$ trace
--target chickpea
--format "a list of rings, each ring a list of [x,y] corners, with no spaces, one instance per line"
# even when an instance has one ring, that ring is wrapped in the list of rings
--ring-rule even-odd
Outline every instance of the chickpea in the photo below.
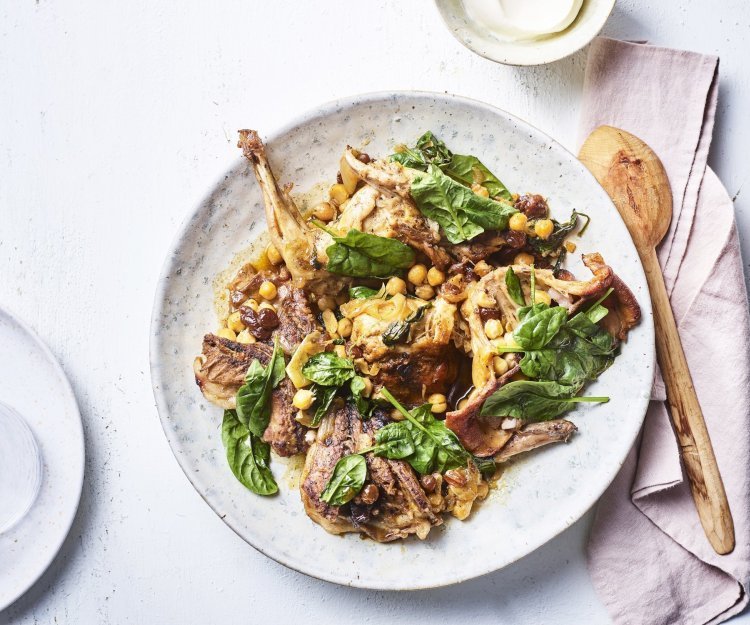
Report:
[[[537,236],[543,239],[547,239],[552,233],[554,228],[553,223],[550,219],[542,219],[535,222],[534,227],[534,231]]]
[[[546,291],[536,290],[535,293],[535,299],[534,304],[546,304],[548,307],[551,303],[551,297]]]
[[[447,401],[445,395],[437,393],[429,396],[428,401],[431,405],[431,412],[437,414],[445,412],[447,409]]]
[[[501,376],[507,372],[509,368],[509,366],[505,359],[499,356],[495,356],[493,359],[493,368],[495,372],[498,376]]]
[[[515,213],[510,217],[508,225],[510,230],[517,231],[525,231],[528,219],[524,213]]]
[[[251,298],[245,301],[243,305],[250,308],[256,312],[259,310],[259,305],[258,303],[255,299]]]
[[[386,287],[386,294],[393,296],[399,293],[404,294],[406,293],[406,282],[402,279],[397,277],[393,277],[388,280]]]
[[[316,205],[312,210],[312,214],[315,218],[325,222],[328,222],[334,219],[335,215],[335,207],[329,202],[325,201]]]
[[[419,298],[425,300],[429,300],[435,297],[435,291],[433,287],[427,284],[423,284],[415,289],[415,295]]]
[[[336,305],[334,298],[327,296],[323,296],[317,300],[317,304],[320,311],[332,310],[335,309]]]
[[[325,310],[322,314],[322,318],[324,326],[326,330],[330,334],[336,334],[338,326],[338,321],[333,311],[331,310]]]
[[[477,299],[477,305],[484,308],[493,308],[496,304],[496,300],[490,295],[486,291],[482,291]]]
[[[534,257],[530,254],[525,252],[520,252],[522,253],[517,254],[514,259],[513,264],[519,265],[533,265],[535,261]]]
[[[279,265],[283,260],[283,259],[280,253],[277,249],[273,244],[269,244],[266,249],[266,254],[271,264],[275,265]]]
[[[435,267],[431,267],[427,273],[427,280],[430,286],[436,287],[440,285],[445,282],[446,276],[442,271]]]
[[[393,408],[390,414],[390,416],[391,420],[396,421],[403,421],[405,418],[398,409]]]
[[[227,327],[236,333],[240,333],[241,331],[245,329],[245,325],[241,319],[241,315],[240,311],[234,311],[227,319]]]
[[[468,399],[463,399],[459,401],[457,406],[458,410],[463,410],[466,406],[468,403]]]
[[[314,400],[314,396],[313,392],[307,389],[298,389],[294,395],[292,403],[294,407],[300,410],[305,410],[309,409],[312,405]]]
[[[337,205],[341,205],[349,198],[349,194],[345,186],[341,182],[336,184],[332,185],[329,191],[329,196],[332,202]]]
[[[234,331],[229,328],[222,328],[217,332],[217,336],[230,340],[235,341],[237,337]]]
[[[492,267],[485,261],[481,259],[474,267],[474,271],[478,276],[483,277],[488,274],[492,271]]]
[[[484,329],[485,333],[489,339],[496,339],[500,337],[504,334],[504,330],[503,325],[501,321],[496,319],[490,319],[484,324]]]
[[[251,333],[249,329],[246,328],[240,332],[237,336],[236,341],[242,344],[251,344],[256,342],[256,337]]]
[[[348,358],[348,357],[345,346],[343,345],[336,345],[334,349],[334,353],[341,358]]]
[[[343,338],[347,338],[351,335],[353,327],[351,320],[344,318],[338,321],[337,329],[337,333]]]
[[[266,280],[261,285],[259,289],[259,293],[263,298],[267,300],[271,300],[275,298],[277,294],[277,287],[273,282]]]
[[[424,264],[415,264],[409,271],[407,275],[409,282],[416,286],[422,285],[427,277],[427,270]]]

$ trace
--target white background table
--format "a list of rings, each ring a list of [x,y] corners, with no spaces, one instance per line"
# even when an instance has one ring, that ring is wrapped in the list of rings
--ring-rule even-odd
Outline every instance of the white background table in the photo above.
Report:
[[[30,323],[58,356],[73,385],[82,410],[87,446],[86,478],[78,517],[58,559],[32,590],[0,616],[0,623],[326,623],[350,621],[365,623],[607,623],[607,617],[588,580],[583,553],[590,516],[530,556],[500,572],[449,589],[402,594],[345,589],[292,572],[254,551],[226,527],[191,487],[170,452],[155,412],[148,369],[148,330],[153,294],[162,261],[179,223],[207,189],[238,156],[235,129],[245,126],[268,131],[318,103],[358,92],[394,89],[447,91],[484,100],[519,115],[574,149],[586,51],[549,66],[525,69],[501,66],[473,55],[450,36],[430,1],[383,2],[246,0],[204,2],[0,0],[0,302]],[[750,258],[750,114],[750,71],[750,4],[744,1],[619,0],[604,34],[721,55],[720,102],[710,161],[735,199],[746,258]]]

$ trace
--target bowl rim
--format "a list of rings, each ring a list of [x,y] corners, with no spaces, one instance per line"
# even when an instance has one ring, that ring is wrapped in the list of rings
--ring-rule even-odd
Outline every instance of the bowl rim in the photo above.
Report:
[[[226,525],[245,542],[264,555],[286,567],[313,578],[349,587],[383,591],[410,591],[444,587],[477,578],[507,567],[525,557],[558,536],[577,522],[596,504],[618,474],[641,430],[650,399],[648,394],[634,398],[635,409],[631,413],[640,415],[633,423],[631,436],[632,442],[615,462],[602,485],[601,491],[582,506],[580,512],[549,535],[528,542],[525,552],[497,566],[489,565],[471,572],[424,583],[414,579],[404,584],[390,583],[377,584],[339,574],[334,570],[322,573],[288,561],[267,545],[253,543],[234,522],[231,515],[223,514],[212,504],[193,471],[189,460],[176,450],[178,436],[168,428],[169,410],[161,376],[161,343],[158,330],[164,316],[164,307],[173,269],[177,264],[175,251],[179,249],[188,237],[192,223],[228,176],[237,175],[246,166],[244,158],[238,157],[224,173],[219,175],[200,200],[185,217],[171,242],[156,285],[149,334],[149,366],[153,391],[160,424],[175,459],[188,480],[199,495]],[[582,173],[601,189],[603,199],[611,204],[612,218],[624,223],[613,203],[591,172],[563,145],[530,123],[498,107],[476,99],[445,92],[435,92],[420,90],[387,90],[353,95],[335,99],[307,110],[285,123],[274,128],[266,136],[265,142],[270,146],[278,139],[296,128],[350,107],[404,98],[420,98],[428,100],[442,100],[484,109],[494,115],[499,115],[527,129],[538,139],[555,145],[579,164]],[[641,322],[644,326],[643,349],[647,350],[644,357],[653,372],[656,360],[654,330],[650,297],[641,303],[642,315]],[[636,266],[642,282],[646,284],[645,273],[639,258]]]
[[[566,58],[581,50],[593,41],[601,32],[612,13],[617,0],[599,0],[603,3],[609,3],[608,11],[602,10],[601,22],[592,27],[592,33],[591,37],[583,39],[565,52],[553,54],[541,60],[526,60],[510,55],[503,58],[499,58],[483,47],[479,47],[465,37],[459,34],[458,29],[454,27],[450,17],[447,13],[447,0],[433,0],[443,23],[454,38],[466,48],[485,59],[504,65],[518,67],[529,67],[550,64]],[[521,50],[520,46],[514,45],[514,42],[503,42],[498,40],[499,44],[507,45],[509,50]],[[563,33],[569,29],[574,30],[576,26],[574,21]],[[469,23],[468,16],[466,22]]]

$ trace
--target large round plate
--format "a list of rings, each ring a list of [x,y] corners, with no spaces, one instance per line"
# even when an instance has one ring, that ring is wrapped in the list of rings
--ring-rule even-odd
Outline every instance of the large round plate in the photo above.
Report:
[[[24,593],[46,570],[58,552],[71,527],[78,507],[84,475],[84,436],[77,403],[65,374],[53,355],[31,330],[9,313],[0,308],[0,341],[4,356],[0,361],[0,400],[13,407],[24,417],[36,440],[42,460],[42,480],[40,490],[28,513],[11,529],[0,536],[0,610],[4,609]]]
[[[278,178],[303,190],[335,177],[339,157],[346,145],[365,145],[369,155],[387,155],[397,143],[414,141],[424,130],[431,129],[456,152],[477,154],[512,190],[537,192],[549,197],[554,216],[567,218],[574,207],[592,216],[591,226],[578,243],[579,251],[599,251],[634,291],[643,309],[643,321],[631,334],[614,366],[589,388],[590,394],[611,396],[610,403],[586,407],[570,414],[580,430],[567,445],[551,446],[517,462],[505,472],[497,490],[465,523],[450,520],[425,540],[378,544],[355,536],[331,536],[305,516],[297,489],[289,487],[287,468],[280,460],[272,463],[282,492],[272,499],[255,496],[237,482],[227,467],[220,437],[221,411],[204,400],[193,380],[192,363],[205,333],[216,329],[211,282],[227,267],[234,254],[247,246],[266,229],[259,189],[247,164],[240,160],[221,178],[187,220],[168,255],[157,291],[152,321],[151,356],[152,378],[162,425],[177,460],[193,485],[219,516],[246,541],[271,558],[301,572],[336,583],[374,589],[415,589],[451,584],[501,568],[531,552],[580,518],[610,484],[639,432],[650,393],[654,359],[653,325],[647,287],[639,259],[624,225],[607,195],[579,161],[552,139],[512,115],[482,103],[444,94],[406,92],[369,94],[335,102],[308,113],[268,137],[269,156]],[[587,271],[576,264],[573,270],[587,276]]]

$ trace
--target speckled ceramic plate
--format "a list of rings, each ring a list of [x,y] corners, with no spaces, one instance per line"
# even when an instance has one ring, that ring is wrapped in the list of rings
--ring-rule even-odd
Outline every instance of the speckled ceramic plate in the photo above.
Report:
[[[424,130],[431,129],[456,152],[477,154],[512,190],[538,192],[548,197],[554,216],[566,219],[574,207],[592,216],[591,226],[577,243],[579,251],[599,251],[632,288],[643,309],[643,322],[633,331],[618,360],[588,391],[593,395],[610,395],[610,403],[582,408],[570,414],[580,431],[565,445],[555,445],[527,456],[506,470],[497,488],[466,523],[449,519],[444,526],[434,529],[427,540],[378,544],[355,535],[331,536],[305,516],[297,489],[290,484],[290,466],[274,458],[273,467],[282,492],[273,498],[256,497],[237,482],[227,467],[220,436],[221,410],[206,402],[195,384],[191,366],[205,332],[216,330],[212,283],[238,253],[266,230],[260,192],[249,166],[240,157],[190,215],[168,255],[156,295],[152,321],[151,356],[152,378],[162,425],[176,458],[191,482],[216,513],[247,542],[273,559],[306,574],[337,583],[373,589],[416,589],[451,584],[499,569],[531,552],[580,518],[610,484],[640,429],[651,389],[654,355],[652,316],[644,274],[627,230],[604,191],[577,159],[549,137],[515,117],[483,103],[443,94],[407,92],[371,94],[334,102],[307,113],[280,130],[266,135],[270,160],[279,179],[303,191],[335,177],[339,157],[346,145],[365,146],[369,155],[387,155],[398,142],[412,143]],[[578,262],[571,268],[581,275],[589,275]]]
[[[9,530],[0,534],[0,612],[29,589],[46,570],[60,549],[73,523],[80,499],[84,473],[84,436],[78,406],[65,374],[53,355],[32,330],[8,312],[0,309],[0,342],[5,358],[0,359],[0,401],[14,408],[23,418],[33,436],[41,458],[41,484],[35,499],[24,516]],[[44,392],[38,392],[42,385]]]

